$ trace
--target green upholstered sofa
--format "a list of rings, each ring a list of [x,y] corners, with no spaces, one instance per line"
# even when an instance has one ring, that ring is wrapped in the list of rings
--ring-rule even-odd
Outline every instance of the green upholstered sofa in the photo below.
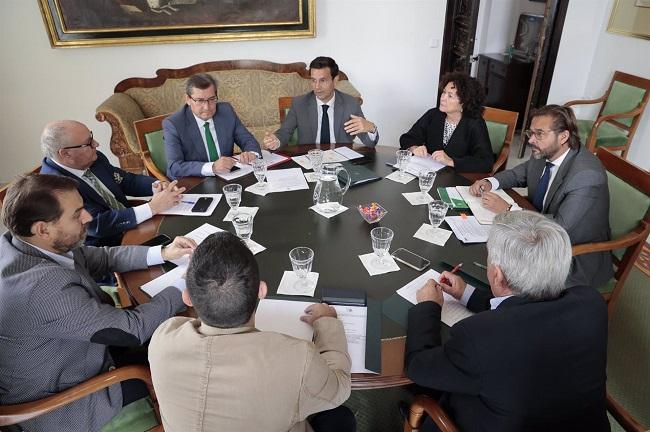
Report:
[[[274,131],[280,126],[278,102],[279,98],[285,96],[297,96],[310,90],[309,72],[304,62],[281,64],[256,60],[233,60],[202,63],[181,69],[157,69],[155,78],[129,78],[117,83],[114,93],[96,108],[96,118],[100,121],[106,121],[111,125],[112,133],[110,143],[111,151],[118,157],[121,167],[128,171],[142,173],[144,169],[139,153],[139,146],[133,125],[134,121],[174,112],[184,103],[184,89],[187,78],[196,73],[209,73],[218,80],[218,99],[231,103],[243,123],[261,143],[265,131]],[[360,94],[349,82],[345,73],[341,72],[336,88],[360,99]]]

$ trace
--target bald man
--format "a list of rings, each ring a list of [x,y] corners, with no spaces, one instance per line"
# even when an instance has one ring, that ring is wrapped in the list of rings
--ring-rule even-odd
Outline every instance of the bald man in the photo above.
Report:
[[[157,181],[152,177],[130,173],[111,165],[105,155],[97,150],[99,143],[93,139],[93,134],[84,124],[71,120],[60,120],[47,124],[41,136],[41,148],[45,157],[42,163],[41,173],[70,177],[78,181],[78,190],[84,201],[84,208],[92,215],[92,221],[88,224],[86,244],[96,246],[114,246],[120,244],[124,232],[149,219],[154,215],[169,209],[180,202],[184,188],[178,188],[175,182],[169,183]],[[126,196],[141,197],[154,195],[150,202],[132,208]]]

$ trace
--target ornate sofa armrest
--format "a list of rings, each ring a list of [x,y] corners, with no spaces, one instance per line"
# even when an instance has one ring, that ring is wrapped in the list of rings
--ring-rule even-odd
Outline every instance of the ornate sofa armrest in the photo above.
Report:
[[[112,131],[110,146],[113,153],[119,158],[121,167],[126,170],[140,173],[142,170],[142,163],[139,156],[139,148],[136,137],[133,122],[144,118],[145,117],[139,105],[128,95],[124,93],[114,93],[101,104],[97,107],[95,116],[98,121],[106,121],[110,124]]]

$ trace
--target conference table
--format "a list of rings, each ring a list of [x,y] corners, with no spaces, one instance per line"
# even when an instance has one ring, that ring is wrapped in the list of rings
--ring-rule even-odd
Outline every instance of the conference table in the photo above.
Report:
[[[423,223],[429,223],[426,205],[412,206],[401,193],[419,191],[418,179],[403,184],[383,178],[394,170],[386,164],[395,162],[395,147],[368,148],[355,146],[354,150],[372,159],[366,166],[383,179],[377,181],[351,187],[344,196],[342,204],[349,210],[328,219],[309,209],[313,204],[314,183],[309,183],[309,190],[274,193],[261,196],[243,190],[241,206],[259,207],[254,223],[252,239],[267,248],[255,256],[259,265],[261,279],[268,283],[269,297],[305,301],[319,302],[323,287],[347,290],[364,290],[368,298],[382,304],[381,329],[381,374],[352,374],[352,385],[354,389],[382,388],[409,384],[410,380],[404,375],[405,327],[389,317],[387,313],[396,303],[407,302],[394,292],[419,276],[420,272],[402,264],[399,271],[370,276],[357,256],[372,252],[370,230],[378,226],[390,227],[395,233],[390,250],[405,248],[431,261],[430,267],[440,272],[460,262],[464,262],[461,275],[487,286],[486,271],[473,263],[485,264],[487,256],[485,244],[463,244],[452,234],[443,247],[412,237]],[[156,216],[125,234],[122,244],[139,244],[162,233],[172,237],[185,234],[207,222],[235,234],[232,223],[223,221],[229,208],[223,197],[210,217]],[[313,298],[275,295],[284,271],[292,269],[288,254],[296,246],[309,246],[315,253],[312,271],[320,273]],[[121,274],[121,282],[134,304],[146,303],[151,298],[140,289],[141,285],[164,273],[164,266],[155,266],[148,269]],[[181,179],[179,183],[193,193],[222,193],[222,187],[228,183],[218,177]],[[470,185],[471,181],[447,167],[439,171],[430,194],[437,199],[436,188],[440,186]],[[376,201],[389,212],[378,223],[368,224],[357,211],[357,205]],[[278,153],[288,156],[303,155],[311,148],[332,149],[343,145],[301,145],[284,148]],[[229,182],[241,184],[244,189],[258,181],[251,174]],[[270,169],[281,169],[300,167],[292,160]],[[508,192],[517,202],[526,206],[525,200],[516,194]],[[458,215],[458,211],[450,209],[447,215]],[[184,313],[193,316],[191,309]],[[441,228],[450,228],[443,222]]]

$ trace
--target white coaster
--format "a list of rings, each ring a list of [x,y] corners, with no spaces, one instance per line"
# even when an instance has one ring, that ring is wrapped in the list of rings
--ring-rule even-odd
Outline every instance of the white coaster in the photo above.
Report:
[[[316,205],[310,207],[310,209],[319,214],[329,219],[330,218],[346,211],[348,208],[342,205],[338,205],[340,206],[336,212],[326,213],[318,209]]]
[[[403,196],[408,200],[411,205],[423,205],[428,203],[434,200],[429,194],[424,194],[424,195],[420,192],[412,192],[408,193],[402,193]]]
[[[244,213],[252,215],[254,218],[258,211],[259,207],[244,207],[240,206],[238,209],[238,213]],[[231,208],[224,218],[223,221],[227,222],[231,222],[233,219],[235,213]]]
[[[374,252],[363,255],[360,255],[359,258],[368,272],[372,276],[392,272],[401,270],[397,264],[394,260],[393,257],[388,254],[384,257],[384,266],[378,268],[373,262],[377,257]]]
[[[264,196],[270,192],[270,188],[268,184],[266,183],[265,182],[265,186],[258,183],[256,183],[246,188],[245,191],[246,191],[262,196]]]
[[[302,286],[298,283],[299,279],[297,275],[292,271],[284,271],[284,273],[277,290],[277,294],[290,295],[300,295],[313,297],[319,276],[319,274],[315,272],[309,272],[306,278],[308,282],[305,286]]]
[[[446,242],[452,234],[452,231],[447,230],[439,228],[434,228],[429,224],[422,224],[422,226],[418,229],[414,235],[414,237],[440,246],[444,246]]]
[[[304,174],[303,172],[305,179],[308,181],[306,182],[312,183],[317,182],[316,173],[312,172],[306,172]]]
[[[250,251],[255,255],[267,249],[265,247],[254,241],[250,239],[246,242],[246,244]]]
[[[412,180],[416,177],[412,175],[405,172],[402,178],[401,176],[400,178],[399,171],[394,171],[394,172],[385,177],[385,178],[399,183],[406,184],[410,182]]]

